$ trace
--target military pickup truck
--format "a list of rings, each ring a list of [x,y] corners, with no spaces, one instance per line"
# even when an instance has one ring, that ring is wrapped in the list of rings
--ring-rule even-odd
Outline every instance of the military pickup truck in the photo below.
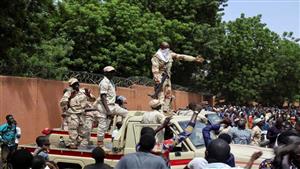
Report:
[[[123,120],[123,124],[116,137],[112,140],[109,133],[106,134],[104,142],[106,154],[105,163],[114,166],[117,164],[121,157],[129,153],[132,153],[136,151],[136,146],[140,138],[140,131],[145,126],[156,128],[159,124],[142,124],[141,121],[143,112],[139,112],[130,112],[127,118]],[[68,141],[68,135],[67,131],[53,129],[49,134],[50,143],[51,143],[49,154],[50,160],[56,162],[60,168],[66,169],[67,168],[80,169],[89,164],[94,163],[94,161],[91,157],[91,153],[93,146],[89,147],[92,149],[81,149],[73,150],[59,147],[59,141],[61,137]],[[202,130],[205,126],[203,122],[198,121],[193,132],[189,138],[188,138],[174,149],[174,151],[169,154],[171,167],[173,169],[182,169],[195,157],[204,157],[205,151],[204,141],[202,134]],[[262,151],[263,155],[254,163],[253,168],[257,168],[260,162],[265,159],[273,157],[273,151],[270,149],[246,145],[231,144],[231,151],[235,156],[237,166],[245,166],[254,151]],[[170,122],[171,124],[169,127],[173,135],[177,135],[184,130],[190,120],[190,116],[174,116]],[[36,145],[32,144],[33,145],[22,145],[20,146],[32,152],[36,149]],[[96,143],[96,135],[94,132],[91,136],[91,140],[95,146]],[[160,152],[160,146],[156,146],[153,150],[154,154]]]

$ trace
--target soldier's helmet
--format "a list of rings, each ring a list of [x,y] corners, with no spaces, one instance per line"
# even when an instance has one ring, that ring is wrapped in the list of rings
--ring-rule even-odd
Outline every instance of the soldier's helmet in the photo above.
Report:
[[[103,72],[108,72],[115,71],[115,68],[112,66],[106,66],[105,68],[104,66]]]
[[[155,99],[154,99],[149,102],[149,106],[152,108],[156,108],[161,105],[161,102],[159,100]]]
[[[78,79],[74,78],[71,78],[71,80],[70,78],[68,82],[70,86],[74,84],[75,83],[79,83]]]

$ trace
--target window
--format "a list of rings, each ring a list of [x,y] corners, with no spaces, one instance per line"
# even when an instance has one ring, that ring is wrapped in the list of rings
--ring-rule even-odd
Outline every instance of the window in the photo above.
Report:
[[[210,123],[211,124],[218,124],[222,119],[215,113],[211,113],[213,114],[207,114],[206,116],[208,120]]]
[[[203,146],[204,145],[204,141],[202,133],[202,130],[206,125],[202,123],[199,121],[197,121],[197,122],[194,129],[192,133],[189,137],[189,138],[193,144],[197,149]],[[187,126],[189,122],[190,121],[182,121],[180,122],[179,123],[180,127],[184,130]]]

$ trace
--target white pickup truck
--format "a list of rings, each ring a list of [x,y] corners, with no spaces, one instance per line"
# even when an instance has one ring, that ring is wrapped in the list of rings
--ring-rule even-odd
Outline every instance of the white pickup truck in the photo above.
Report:
[[[122,156],[136,151],[136,144],[138,143],[140,136],[140,130],[145,126],[149,126],[155,128],[159,125],[155,124],[142,124],[141,121],[143,112],[134,111],[129,113],[128,117],[124,120],[123,124],[116,137],[112,140],[109,133],[107,133],[104,140],[106,155],[104,162],[114,167],[118,162]],[[51,144],[49,154],[50,159],[57,163],[60,168],[67,168],[80,169],[89,164],[94,163],[94,161],[91,157],[91,153],[93,146],[87,150],[73,150],[58,147],[59,143],[59,138],[62,136],[66,140],[68,140],[68,135],[67,131],[53,129],[49,135],[50,142]],[[188,138],[175,148],[174,151],[169,154],[171,167],[173,169],[182,169],[195,157],[204,157],[205,149],[202,133],[202,129],[206,126],[203,122],[198,121],[193,132],[189,138]],[[231,144],[231,152],[235,155],[236,165],[242,167],[246,165],[253,152],[262,151],[263,155],[254,163],[253,168],[258,168],[260,162],[265,159],[273,157],[273,151],[270,149],[247,145],[243,145]],[[190,119],[190,116],[174,116],[170,122],[170,129],[174,135],[180,134],[187,125]],[[33,152],[37,145],[31,144],[33,145],[23,145],[19,146]],[[96,134],[93,133],[91,139],[94,145],[96,144]],[[160,152],[159,145],[152,152]]]

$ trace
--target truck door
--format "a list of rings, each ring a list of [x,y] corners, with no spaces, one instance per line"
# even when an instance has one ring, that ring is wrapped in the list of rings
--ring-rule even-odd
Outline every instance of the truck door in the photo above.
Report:
[[[136,152],[136,146],[139,142],[141,129],[144,127],[153,127],[151,128],[155,129],[160,125],[158,124],[148,124],[134,123],[130,123],[128,126],[127,130],[127,134],[126,138],[125,145],[124,153],[126,154]]]
[[[172,169],[183,168],[194,158],[195,154],[195,153],[190,147],[187,141],[185,139],[183,142],[175,146],[173,150],[169,153],[169,157],[170,163]],[[179,133],[175,127],[173,126],[171,126],[170,129],[173,133],[174,135],[178,135]]]
[[[170,152],[169,156],[170,160],[171,168],[184,168],[194,157],[199,156],[199,150],[204,146],[204,142],[202,134],[202,130],[205,126],[205,124],[204,124],[199,121],[197,121],[192,133],[189,137],[180,144],[174,148],[172,152]],[[171,130],[175,136],[177,135],[184,130],[187,126],[189,121],[179,121],[179,122],[175,124],[175,123],[171,126],[170,127]]]

